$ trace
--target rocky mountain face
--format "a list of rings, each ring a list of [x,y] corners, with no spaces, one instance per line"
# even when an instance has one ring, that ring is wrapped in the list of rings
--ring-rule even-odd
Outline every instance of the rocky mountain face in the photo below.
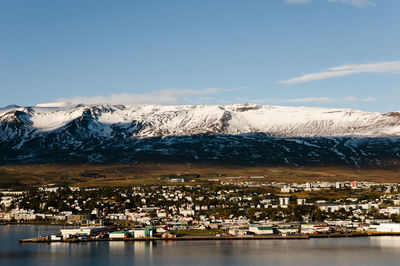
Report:
[[[210,162],[263,165],[322,165],[383,166],[389,164],[395,164],[400,157],[400,113],[370,113],[347,109],[336,109],[266,106],[242,104],[219,106],[170,106],[148,105],[127,106],[121,105],[75,105],[57,106],[53,104],[48,107],[44,105],[32,107],[9,106],[0,109],[0,164],[63,162],[100,162],[105,163],[150,161],[155,162]]]

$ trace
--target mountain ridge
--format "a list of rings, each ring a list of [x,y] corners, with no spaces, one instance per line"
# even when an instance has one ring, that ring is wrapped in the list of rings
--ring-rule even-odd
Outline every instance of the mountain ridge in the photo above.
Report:
[[[374,165],[378,166],[385,162],[400,159],[400,112],[391,112],[385,114],[359,111],[352,109],[266,106],[251,104],[184,106],[139,105],[110,105],[106,104],[90,105],[60,105],[53,104],[27,107],[12,106],[0,109],[0,164],[15,163],[72,161],[87,162],[129,162],[159,160],[176,161],[216,161],[249,164],[274,164],[295,165],[318,164]]]
[[[211,133],[222,134],[267,133],[279,137],[317,137],[342,136],[365,137],[400,137],[400,112],[379,113],[375,112],[364,112],[353,109],[342,109],[307,107],[297,107],[265,106],[253,104],[215,105],[203,105],[193,106],[189,105],[175,106],[149,105],[87,105],[80,104],[60,107],[14,107],[0,110],[0,121],[4,121],[6,117],[19,117],[24,114],[27,123],[32,123],[31,127],[40,131],[50,131],[61,127],[75,119],[85,118],[107,125],[136,122],[147,125],[146,130],[139,133],[138,137],[187,135]]]

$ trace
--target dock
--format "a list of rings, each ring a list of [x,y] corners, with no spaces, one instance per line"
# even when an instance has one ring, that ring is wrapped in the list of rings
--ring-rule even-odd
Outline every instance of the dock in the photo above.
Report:
[[[154,237],[140,238],[130,238],[112,239],[108,238],[90,239],[69,239],[53,240],[42,237],[36,238],[19,239],[19,243],[51,243],[55,242],[62,243],[69,243],[92,242],[100,242],[107,241],[111,242],[118,241],[127,241],[125,242],[134,241],[212,241],[229,240],[227,241],[234,240],[305,240],[310,239],[308,235],[283,236],[281,235],[267,235],[263,236],[253,236],[249,237],[243,236],[188,236],[169,238]]]

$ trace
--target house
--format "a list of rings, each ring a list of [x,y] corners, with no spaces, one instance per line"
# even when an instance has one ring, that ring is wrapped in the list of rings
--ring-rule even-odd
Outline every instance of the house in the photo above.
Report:
[[[343,189],[344,187],[344,183],[340,182],[336,182],[336,186],[335,184],[336,189]]]
[[[228,234],[231,235],[236,236],[240,236],[247,235],[247,231],[243,229],[232,228],[228,230]]]
[[[104,226],[100,226],[98,227],[85,227],[66,229],[61,229],[61,234],[65,240],[66,239],[67,239],[78,234],[82,234],[91,235],[99,233],[108,231],[108,228]]]
[[[344,208],[349,207],[340,204],[334,203],[320,203],[322,204],[317,204],[318,208],[322,211],[332,212],[337,211],[342,208]]]
[[[11,212],[11,217],[15,219],[16,220],[34,220],[36,219],[36,215],[33,210],[15,209],[14,208]]]
[[[154,228],[148,227],[150,228],[136,228],[128,231],[132,234],[133,238],[143,238],[152,237],[154,232],[155,228]]]
[[[20,196],[24,194],[26,192],[22,191],[13,191],[1,190],[0,193],[5,196]]]
[[[69,214],[67,218],[67,222],[72,223],[77,223],[81,222],[85,220],[89,220],[90,219],[90,215],[88,214]]]
[[[385,208],[379,209],[379,213],[384,214],[390,214],[388,215],[394,214],[399,215],[400,213],[400,207],[389,207]]]
[[[381,223],[380,225],[376,226],[376,231],[379,232],[387,232],[396,233],[400,233],[400,223]]]
[[[179,212],[181,215],[188,216],[193,216],[194,214],[194,210],[188,209],[180,209]]]
[[[170,182],[179,183],[184,183],[185,182],[185,178],[170,178]]]
[[[0,212],[0,221],[10,221],[12,219],[11,214],[11,213]]]
[[[256,225],[252,225],[250,226],[249,227],[249,231],[252,232],[257,235],[272,234],[277,233],[276,228],[274,231],[274,228],[269,226],[262,226]]]
[[[330,226],[329,225],[325,225],[307,224],[302,224],[301,227],[301,233],[305,234],[322,233],[326,233],[330,230]]]
[[[52,241],[57,241],[62,240],[62,236],[58,235],[51,235],[50,238]]]
[[[14,199],[14,197],[10,196],[3,196],[5,197],[1,197],[0,205],[4,205],[6,207],[10,207],[12,203],[12,202]]]
[[[112,213],[107,215],[107,219],[114,220],[123,221],[128,220],[129,216],[123,213]]]
[[[289,197],[280,197],[279,200],[280,206],[283,207],[287,207],[289,204]]]
[[[277,229],[282,235],[295,234],[299,232],[299,229],[295,227],[278,227]]]
[[[114,231],[116,232],[112,232],[109,234],[109,238],[112,239],[122,239],[127,238],[131,235],[128,232],[124,231]]]
[[[297,204],[300,205],[304,205],[306,203],[306,199],[304,198],[298,198],[297,200]]]

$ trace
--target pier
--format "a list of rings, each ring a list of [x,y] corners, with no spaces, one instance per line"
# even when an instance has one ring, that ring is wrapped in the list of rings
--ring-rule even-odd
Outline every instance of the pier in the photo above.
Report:
[[[19,242],[22,243],[49,243],[58,242],[69,243],[90,242],[111,241],[109,242],[120,241],[174,241],[205,241],[234,240],[292,240],[299,239],[306,240],[310,238],[308,235],[286,236],[276,235],[268,235],[264,236],[241,237],[235,236],[189,236],[169,238],[152,237],[142,238],[132,238],[112,239],[108,238],[90,239],[68,239],[54,240],[48,239],[44,237],[34,238],[20,239]]]

